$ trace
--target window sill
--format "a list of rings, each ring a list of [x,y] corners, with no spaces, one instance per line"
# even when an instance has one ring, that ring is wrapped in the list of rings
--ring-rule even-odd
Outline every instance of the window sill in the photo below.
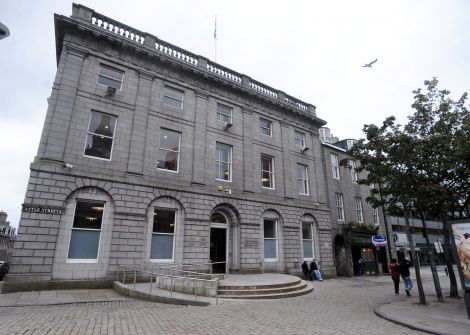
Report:
[[[98,263],[98,259],[68,259],[67,258],[66,263],[73,264],[81,264],[79,263],[86,264],[96,264]]]

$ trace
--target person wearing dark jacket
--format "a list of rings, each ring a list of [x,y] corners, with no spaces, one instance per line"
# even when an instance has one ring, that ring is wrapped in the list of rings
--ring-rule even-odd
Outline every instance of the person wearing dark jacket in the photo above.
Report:
[[[407,295],[408,296],[412,295],[410,293],[413,286],[413,285],[412,281],[410,277],[410,272],[409,268],[411,267],[411,263],[409,260],[405,259],[401,259],[399,263],[400,263],[398,269],[399,273],[402,278],[404,282],[405,290],[405,291]]]
[[[310,262],[310,271],[313,278],[313,276],[314,274],[317,279],[317,280],[321,281],[323,280],[317,264],[316,264],[315,260],[312,260],[311,264]]]
[[[312,277],[310,272],[309,269],[307,262],[308,261],[304,261],[302,264],[302,270],[305,276],[306,281],[308,279],[312,280]]]
[[[399,270],[399,266],[396,259],[394,258],[391,259],[391,263],[389,266],[391,277],[394,283],[395,294],[399,294],[399,285],[400,279]]]

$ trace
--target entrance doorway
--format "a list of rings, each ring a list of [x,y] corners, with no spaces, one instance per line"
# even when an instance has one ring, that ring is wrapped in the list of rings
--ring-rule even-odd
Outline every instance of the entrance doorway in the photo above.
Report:
[[[213,273],[226,273],[226,269],[227,241],[226,228],[220,228],[210,227],[210,260],[213,262],[225,262],[223,263],[214,264],[212,269]]]

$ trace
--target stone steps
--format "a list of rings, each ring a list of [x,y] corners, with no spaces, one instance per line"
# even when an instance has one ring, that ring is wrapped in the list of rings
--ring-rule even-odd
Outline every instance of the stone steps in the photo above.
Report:
[[[281,284],[273,284],[249,286],[245,285],[235,286],[234,285],[228,286],[219,286],[219,299],[278,299],[294,297],[307,294],[313,291],[313,286],[302,280],[298,281],[293,283],[292,282]]]

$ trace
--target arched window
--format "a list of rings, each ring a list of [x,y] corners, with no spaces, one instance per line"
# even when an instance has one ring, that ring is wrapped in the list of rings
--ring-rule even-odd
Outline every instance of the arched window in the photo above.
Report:
[[[211,216],[211,223],[223,224],[227,224],[227,221],[226,216],[219,212],[214,212]]]

